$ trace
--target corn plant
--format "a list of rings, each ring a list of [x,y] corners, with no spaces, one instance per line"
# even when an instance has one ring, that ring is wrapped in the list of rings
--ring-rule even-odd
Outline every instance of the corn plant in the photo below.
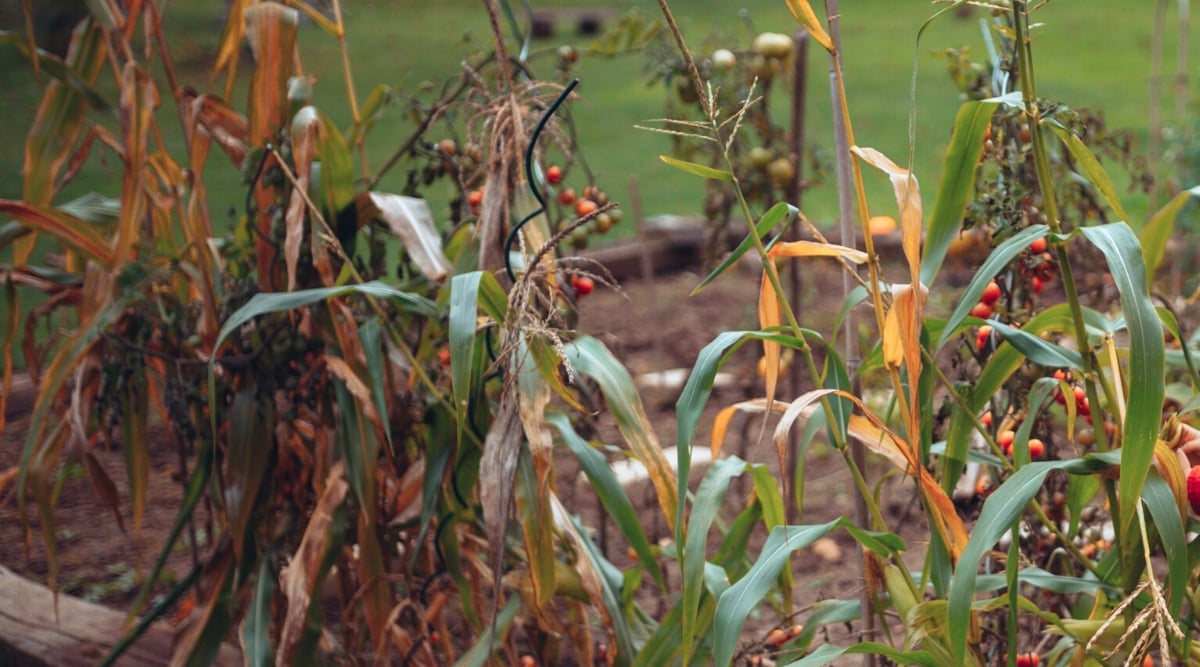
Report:
[[[733,459],[708,471],[690,508],[681,498],[675,525],[683,587],[669,649],[657,654],[691,662],[704,655],[725,666],[738,657],[759,661],[764,650],[785,664],[823,665],[846,653],[864,653],[916,664],[1139,664],[1153,653],[1168,661],[1194,661],[1192,591],[1195,581],[1186,533],[1195,430],[1186,424],[1197,377],[1187,342],[1168,356],[1163,340],[1188,341],[1168,302],[1151,296],[1151,279],[1161,262],[1177,211],[1194,193],[1185,190],[1146,222],[1130,221],[1098,156],[1086,143],[1087,117],[1037,96],[1028,2],[991,6],[1003,54],[992,66],[993,77],[958,112],[935,202],[927,217],[916,174],[855,139],[839,63],[836,2],[826,2],[829,19],[823,24],[807,0],[787,0],[794,17],[833,58],[835,105],[844,133],[835,139],[849,168],[848,201],[859,219],[864,249],[824,242],[782,241],[782,222],[801,213],[783,203],[754,216],[730,147],[756,98],[752,92],[725,103],[688,50],[662,2],[705,117],[670,121],[668,130],[713,145],[723,164],[666,161],[702,178],[731,184],[749,228],[747,238],[702,286],[752,248],[761,258],[760,331],[722,332],[702,353],[678,404],[680,484],[689,479],[689,443],[717,370],[739,345],[759,340],[767,368],[764,398],[725,407],[714,424],[712,449],[720,451],[732,412],[780,413],[774,435],[782,468],[796,422],[815,424],[842,453],[872,518],[864,526],[842,519],[826,525],[782,526],[782,511],[761,513],[772,532],[753,567],[716,572],[703,546],[713,511],[708,504],[746,464]],[[748,613],[774,589],[788,611],[787,554],[838,528],[846,528],[862,546],[866,600],[857,616],[861,633],[869,616],[878,615],[889,643],[867,638],[850,646],[813,646],[813,629],[755,646],[740,636]],[[854,391],[850,369],[820,333],[804,327],[780,285],[778,260],[835,257],[859,281],[841,311],[865,304],[874,315],[877,336],[856,373],[863,384],[884,381],[892,406],[881,414]],[[929,548],[920,571],[911,571],[899,555],[907,546],[891,533],[872,484],[852,454],[863,446],[909,477],[930,525]],[[863,165],[885,175],[895,191],[905,275],[897,280],[884,277],[865,195]],[[946,255],[965,233],[990,250],[948,313],[931,312],[930,290],[949,290],[941,271]],[[777,380],[783,348],[792,348],[819,389],[778,401]],[[1084,306],[1080,289],[1096,282],[1111,286],[1116,298]],[[1175,378],[1179,414],[1164,417],[1167,378]],[[977,516],[962,513],[950,494],[981,505]],[[810,626],[832,616],[824,607],[810,615]],[[1075,267],[1081,258],[1093,262],[1081,279]],[[941,366],[948,355],[958,357],[952,374]],[[1062,293],[1043,293],[1058,279]],[[758,499],[780,498],[776,488]]]
[[[23,453],[17,493],[41,515],[51,588],[57,587],[55,478],[65,459],[80,462],[119,522],[121,494],[91,448],[113,442],[125,451],[134,530],[140,530],[150,470],[150,423],[168,424],[184,470],[183,504],[160,554],[140,584],[139,621],[106,663],[166,612],[185,620],[171,660],[176,664],[206,664],[226,639],[239,643],[249,664],[362,663],[393,658],[424,664],[481,664],[500,651],[515,660],[518,649],[590,662],[601,643],[612,661],[630,662],[650,623],[623,603],[620,578],[557,496],[552,463],[553,432],[575,447],[599,485],[612,475],[575,431],[588,412],[571,380],[593,379],[622,421],[633,453],[655,466],[664,497],[676,487],[627,375],[598,341],[571,336],[575,297],[609,279],[601,267],[557,254],[558,245],[586,226],[590,234],[612,225],[615,208],[591,182],[587,207],[542,203],[565,174],[550,162],[547,144],[574,153],[569,126],[554,115],[574,87],[532,77],[532,66],[507,52],[496,3],[485,5],[497,31],[494,50],[476,55],[433,103],[410,102],[418,121],[414,133],[374,169],[366,137],[395,97],[381,84],[363,101],[355,92],[340,4],[326,13],[301,0],[284,3],[243,0],[231,4],[211,73],[216,92],[199,94],[174,66],[158,3],[97,3],[76,30],[65,59],[40,51],[28,36],[6,35],[48,81],[27,139],[23,198],[1,203],[14,264],[4,269],[9,322],[27,318],[26,335],[4,332],[5,383],[10,382],[13,346],[21,339],[40,392]],[[340,45],[352,123],[341,129],[311,103],[313,84],[300,67],[301,16]],[[112,193],[62,203],[57,195],[93,151],[107,151],[124,165]],[[246,189],[231,231],[214,225],[204,174],[215,169],[239,169]],[[629,504],[610,492],[605,495],[656,580],[663,577]],[[178,544],[191,544],[194,567],[147,608],[168,556]],[[447,175],[459,191],[445,226],[416,193]],[[64,338],[38,338],[35,323],[58,312],[74,318]],[[383,173],[398,165],[410,170],[406,195],[375,190]],[[43,304],[23,314],[16,284],[45,292]],[[184,147],[176,152],[162,137],[169,114],[177,118]],[[119,100],[105,97],[104,75],[115,74]],[[245,42],[253,55],[248,77],[240,77]],[[200,520],[212,546],[201,549],[196,536]],[[434,127],[464,138],[431,140]],[[56,251],[64,258],[59,266],[38,265]],[[245,108],[233,101],[246,83]],[[393,267],[401,281],[384,282]]]

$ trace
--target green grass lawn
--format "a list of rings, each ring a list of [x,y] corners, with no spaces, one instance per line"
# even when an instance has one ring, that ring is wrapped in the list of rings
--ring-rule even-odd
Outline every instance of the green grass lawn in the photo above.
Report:
[[[940,7],[923,0],[858,0],[841,4],[846,79],[858,142],[880,149],[900,163],[906,158],[910,78],[914,52],[918,61],[915,164],[927,201],[934,197],[942,153],[960,99],[936,50],[967,45],[976,59],[984,58],[979,9],[967,21],[947,16],[930,26],[918,51],[914,39],[920,23]],[[1152,15],[1150,6],[1139,12],[1122,0],[1056,0],[1034,15],[1044,26],[1037,31],[1035,51],[1040,94],[1072,106],[1104,109],[1111,126],[1132,128],[1145,146]],[[667,91],[647,85],[647,54],[635,53],[615,57],[585,56],[578,67],[582,101],[572,105],[582,148],[604,187],[618,200],[627,199],[627,180],[637,178],[647,213],[696,214],[700,211],[702,184],[662,164],[656,155],[669,150],[666,139],[633,128],[636,123],[663,116]],[[354,75],[360,101],[379,82],[412,93],[423,80],[439,84],[457,71],[460,61],[490,37],[479,0],[441,0],[435,3],[398,3],[381,0],[344,0]],[[674,10],[692,45],[700,45],[715,32],[748,44],[752,29],[792,32],[796,25],[782,0],[757,0],[733,4],[716,0],[675,2]],[[0,58],[0,110],[9,121],[8,140],[0,143],[0,196],[19,196],[22,138],[38,93],[29,71],[8,46]],[[185,82],[201,90],[211,87],[203,72],[220,32],[219,4],[203,0],[172,0],[164,13]],[[336,42],[310,22],[301,32],[302,62],[318,80],[315,103],[344,127],[350,120]],[[827,58],[814,47],[809,68],[808,110],[810,142],[817,147],[831,147]],[[116,195],[121,170],[116,160],[96,154],[63,198],[93,190]],[[412,126],[395,107],[369,136],[370,163],[377,166],[406,135]],[[222,166],[208,171],[213,211],[219,214],[242,201],[235,174]],[[831,185],[807,192],[802,206],[812,220],[828,221],[837,214]],[[534,4],[539,7],[607,4],[623,11],[636,7],[653,19],[659,15],[655,1],[570,0]],[[553,50],[559,43],[574,43],[586,52],[590,39],[578,37],[564,24],[553,40],[534,42],[534,50]],[[873,212],[891,213],[890,189],[881,176],[871,181]],[[1167,69],[1171,72],[1175,34],[1173,25],[1166,39]],[[382,183],[382,189],[399,189],[402,167]],[[788,99],[776,93],[777,118],[786,119]],[[543,77],[552,75],[552,57],[534,63]],[[1131,216],[1145,217],[1145,201],[1130,202]],[[164,127],[175,136],[173,115],[163,114]],[[1193,60],[1200,59],[1200,46],[1192,40]]]
[[[942,157],[960,97],[937,50],[966,47],[977,62],[985,59],[981,24],[987,13],[977,8],[969,19],[945,16],[927,28],[918,49],[916,35],[921,23],[941,7],[924,0],[843,0],[840,21],[848,92],[858,143],[877,148],[903,165],[906,159],[913,59],[917,61],[915,169],[928,207],[935,197]],[[633,128],[637,124],[664,116],[668,90],[649,84],[650,54],[640,51],[612,57],[587,53],[593,38],[576,36],[572,25],[563,24],[552,39],[533,42],[533,67],[543,78],[555,75],[553,53],[561,43],[575,44],[584,55],[576,67],[582,99],[570,105],[582,149],[601,186],[617,201],[629,201],[629,179],[637,179],[646,214],[700,215],[704,184],[656,159],[671,148],[665,137]],[[1054,0],[1035,14],[1035,55],[1040,95],[1067,105],[1103,110],[1111,127],[1132,129],[1138,141],[1135,151],[1146,152],[1154,5],[1123,0]],[[360,102],[379,84],[389,85],[400,97],[415,94],[428,82],[423,99],[430,99],[468,56],[491,44],[487,19],[479,0],[398,3],[393,0],[343,0],[355,84]],[[747,46],[755,31],[793,32],[797,27],[783,0],[675,0],[673,10],[691,45],[703,53],[715,39]],[[9,43],[0,46],[0,113],[5,121],[0,150],[0,197],[19,198],[24,141],[41,90],[29,67]],[[222,4],[206,0],[170,0],[164,9],[171,47],[183,83],[200,90],[219,90],[221,83],[208,81],[207,74],[223,24]],[[337,42],[310,21],[300,30],[301,61],[317,80],[314,103],[344,128],[351,123]],[[827,55],[814,46],[810,51],[807,122],[810,145],[830,156],[832,148]],[[121,162],[98,145],[77,178],[58,196],[61,203],[91,191],[119,197]],[[241,208],[245,193],[236,170],[215,153],[206,174],[216,229]],[[389,108],[368,139],[369,164],[374,171],[411,131],[413,125],[399,103]],[[801,206],[810,219],[827,226],[838,216],[832,174],[824,185],[806,191]],[[655,0],[563,0],[533,3],[538,7],[607,5],[623,13],[637,8],[649,19],[660,17]],[[890,187],[880,174],[866,173],[873,214],[895,214]],[[159,111],[165,140],[179,156],[180,132],[170,105]],[[787,124],[790,81],[776,81],[772,109],[781,124]],[[1164,42],[1164,70],[1173,74],[1178,25],[1171,11]],[[1131,195],[1125,205],[1136,229],[1147,216],[1147,198]],[[400,191],[407,165],[400,163],[379,186],[384,191]],[[444,210],[450,186],[442,183],[427,192],[436,214]],[[248,79],[243,75],[233,105],[243,109]],[[1164,123],[1180,122],[1172,113],[1174,99],[1164,99]],[[1191,39],[1190,61],[1200,63],[1200,39]],[[612,235],[631,235],[633,227],[628,216]],[[24,293],[24,309],[39,301],[38,294]],[[1119,190],[1128,181],[1119,171],[1113,175]],[[109,83],[101,89],[115,102],[117,93]],[[1191,32],[1195,33],[1200,17],[1193,13]],[[12,255],[0,249],[0,265]],[[247,54],[241,72],[251,67]]]

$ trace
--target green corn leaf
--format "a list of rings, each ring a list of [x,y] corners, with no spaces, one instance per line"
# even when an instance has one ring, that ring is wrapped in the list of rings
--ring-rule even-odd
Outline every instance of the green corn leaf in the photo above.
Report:
[[[1079,353],[1074,351],[1044,340],[1023,328],[1018,329],[999,321],[989,321],[987,322],[1002,339],[1010,344],[1026,357],[1038,364],[1054,368],[1082,368],[1083,360]]]
[[[745,471],[746,463],[736,457],[717,460],[702,480],[696,494],[689,521],[684,549],[680,557],[682,572],[683,617],[681,641],[685,651],[683,664],[690,664],[692,656],[691,651],[695,646],[696,628],[696,618],[704,586],[703,577],[706,560],[705,556],[709,530],[723,502],[731,480]]]
[[[686,172],[704,178],[725,181],[733,181],[733,174],[727,171],[717,169],[703,165],[678,159],[665,155],[659,155],[660,160],[667,164]]]
[[[714,661],[717,667],[729,667],[745,623],[751,611],[774,586],[779,574],[792,552],[806,547],[844,523],[842,518],[822,525],[796,526],[777,526],[769,535],[757,560],[745,576],[722,594],[718,601],[713,631]]]
[[[949,598],[948,628],[951,651],[957,664],[965,664],[967,635],[971,617],[971,608],[976,590],[978,566],[987,550],[992,548],[1004,532],[1008,531],[1034,497],[1051,471],[1060,470],[1077,474],[1088,474],[1104,468],[1109,465],[1097,457],[1089,456],[1084,458],[1061,461],[1034,462],[1019,469],[986,499],[979,518],[972,529],[970,539],[959,560],[953,576]]]
[[[357,285],[318,288],[288,292],[258,293],[230,316],[222,327],[214,346],[214,353],[229,334],[243,324],[258,316],[271,313],[288,311],[317,303],[332,298],[356,293],[389,299],[403,310],[429,316],[436,315],[436,307],[434,303],[422,296],[396,289],[378,281],[374,281]]]
[[[980,299],[987,284],[1014,258],[1020,253],[1026,250],[1031,242],[1044,237],[1050,229],[1044,225],[1033,225],[1013,235],[998,245],[979,268],[970,282],[961,295],[957,306],[949,317],[934,351],[940,350],[958,326],[969,314],[971,310]]]
[[[1179,350],[1168,350],[1166,353],[1177,352],[1190,375],[1193,388],[1200,387],[1200,372],[1197,368],[1191,344],[1181,344]],[[1156,311],[1165,328],[1174,336],[1177,341],[1183,341],[1184,337],[1174,313],[1166,308],[1156,306]],[[1168,358],[1168,364],[1175,365],[1172,361]]]
[[[795,218],[800,210],[784,202],[780,202],[767,211],[755,225],[758,237],[762,240],[777,226],[782,222],[789,222]],[[695,295],[733,265],[748,251],[755,246],[753,235],[748,234],[732,253],[702,281],[690,294]]]
[[[546,418],[548,423],[559,431],[563,441],[577,457],[584,472],[605,509],[606,513],[613,521],[639,557],[640,561],[663,590],[667,588],[662,573],[636,511],[631,501],[602,454],[586,442],[577,434],[568,417],[561,413],[549,413]]]
[[[864,642],[844,648],[829,644],[822,645],[803,659],[789,663],[784,667],[818,667],[829,664],[842,655],[865,654],[880,655],[902,665],[923,665],[927,667],[941,667],[942,664],[934,654],[926,651],[903,651],[884,644],[872,642]]]
[[[675,657],[680,647],[682,615],[683,606],[677,603],[670,610],[665,617],[637,653],[632,667],[658,667],[671,664],[671,660]]]
[[[239,560],[244,557],[246,542],[254,525],[252,521],[255,509],[260,506],[256,499],[268,471],[273,448],[265,445],[273,440],[270,426],[275,423],[274,404],[271,400],[257,401],[257,386],[250,385],[236,394],[228,413],[229,436],[227,456],[229,461],[225,482],[225,510],[229,519],[234,553]]]
[[[367,363],[366,370],[370,384],[372,402],[383,423],[388,424],[389,418],[387,396],[385,385],[386,366],[383,353],[384,347],[382,328],[377,317],[364,322],[359,328],[359,337],[362,344]],[[384,428],[384,433],[389,452],[394,453],[391,428]]]
[[[673,521],[679,499],[678,489],[685,487],[677,484],[676,475],[665,458],[657,435],[648,417],[632,379],[626,369],[599,340],[589,337],[582,337],[566,345],[567,356],[576,372],[591,378],[597,382],[620,431],[635,457],[645,466],[657,493],[660,505],[668,521]]]
[[[1150,218],[1140,233],[1140,237],[1149,276],[1153,277],[1157,270],[1164,256],[1167,243],[1174,229],[1177,216],[1185,204],[1193,197],[1200,196],[1200,185],[1180,192]]]
[[[1149,293],[1146,269],[1138,240],[1126,223],[1113,223],[1099,226],[1083,227],[1083,234],[1102,251],[1121,296],[1121,305],[1129,338],[1128,386],[1136,389],[1129,392],[1123,426],[1121,473],[1117,489],[1121,500],[1118,534],[1125,538],[1132,537],[1138,499],[1150,468],[1158,433],[1165,390],[1165,349],[1162,326]],[[1122,563],[1131,563],[1139,543],[1138,539],[1121,539]],[[1135,582],[1139,574],[1134,568],[1125,567],[1126,589]]]
[[[247,667],[269,667],[274,664],[274,654],[271,642],[272,604],[276,589],[276,585],[269,559],[264,558],[260,563],[255,581],[253,597],[241,627],[242,646]]]
[[[982,154],[985,136],[999,102],[995,100],[967,101],[957,112],[952,136],[946,152],[936,199],[929,217],[920,277],[923,284],[932,285],[953,239],[960,232],[967,204],[974,192],[976,171]]]
[[[506,645],[506,639],[510,631],[517,612],[521,606],[519,596],[513,595],[509,599],[504,608],[497,613],[494,622],[483,631],[468,651],[455,663],[455,667],[485,667],[495,653]]]
[[[1042,120],[1057,135],[1072,155],[1087,177],[1097,189],[1101,196],[1121,221],[1129,222],[1130,218],[1123,208],[1114,186],[1106,171],[1095,156],[1083,141],[1073,134],[1058,122],[1053,120]]]
[[[1191,570],[1189,563],[1187,538],[1185,534],[1184,518],[1180,516],[1178,505],[1168,484],[1155,471],[1147,477],[1142,497],[1157,529],[1168,564],[1168,608],[1173,618],[1179,618]]]

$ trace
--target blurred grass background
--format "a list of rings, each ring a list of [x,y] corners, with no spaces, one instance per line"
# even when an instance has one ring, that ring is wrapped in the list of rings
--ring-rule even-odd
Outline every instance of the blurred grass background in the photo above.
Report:
[[[848,92],[858,143],[880,149],[899,163],[906,162],[910,78],[915,54],[917,66],[915,169],[928,202],[934,198],[943,152],[961,96],[947,73],[947,61],[934,52],[948,48],[966,48],[975,62],[986,60],[981,24],[988,13],[976,7],[967,18],[947,15],[929,26],[918,49],[915,36],[922,22],[943,6],[924,0],[843,0],[841,26]],[[636,52],[610,57],[587,53],[593,37],[577,35],[573,22],[563,21],[552,38],[534,41],[532,50],[550,55],[532,60],[537,74],[553,78],[554,52],[560,44],[574,44],[583,55],[576,68],[583,100],[572,105],[581,147],[602,186],[617,201],[627,200],[629,176],[638,178],[646,214],[698,215],[702,209],[702,183],[661,163],[656,156],[670,150],[666,138],[635,129],[637,123],[664,116],[668,89],[650,85],[650,53]],[[1119,0],[1054,0],[1036,12],[1035,55],[1040,95],[1073,107],[1102,108],[1110,127],[1132,129],[1139,142],[1135,149],[1145,152],[1154,3]],[[360,102],[380,82],[402,94],[413,94],[427,81],[435,93],[471,52],[489,43],[490,34],[480,0],[401,1],[387,0],[343,0],[354,78]],[[782,0],[676,0],[672,7],[694,50],[715,38],[748,46],[755,31],[791,32],[797,27]],[[22,146],[39,94],[38,83],[14,46],[0,45],[0,113],[5,120],[0,152],[0,197],[20,196]],[[224,4],[206,0],[168,0],[163,11],[182,82],[199,90],[217,90],[221,83],[208,81],[207,73],[223,23]],[[336,41],[308,22],[301,29],[302,63],[318,80],[314,103],[345,128],[350,119]],[[809,144],[828,155],[831,144],[827,57],[816,48],[810,49],[807,113]],[[90,191],[118,195],[121,164],[98,147],[79,176],[60,197],[60,202]],[[370,164],[378,167],[413,127],[399,106],[391,107],[369,136]],[[240,208],[243,195],[235,170],[214,159],[206,175],[218,224],[228,210]],[[650,21],[660,16],[654,0],[558,0],[535,2],[535,8],[605,6],[622,13],[637,9]],[[804,194],[803,209],[813,221],[828,222],[836,216],[832,179]],[[893,214],[890,187],[883,177],[868,173],[873,213]],[[1164,38],[1164,71],[1174,73],[1177,25],[1172,2]],[[773,102],[779,123],[787,124],[787,82],[777,82]],[[172,108],[163,108],[161,118],[168,142],[179,142]],[[405,171],[402,164],[385,178],[379,189],[399,191]],[[1132,197],[1127,207],[1134,217],[1145,218],[1145,197]],[[1200,40],[1191,40],[1191,62],[1200,61]],[[1171,97],[1165,97],[1164,123],[1173,122]],[[233,103],[240,108],[245,95],[244,81]],[[1128,184],[1119,172],[1114,177],[1119,188]],[[438,204],[440,183],[429,196]]]

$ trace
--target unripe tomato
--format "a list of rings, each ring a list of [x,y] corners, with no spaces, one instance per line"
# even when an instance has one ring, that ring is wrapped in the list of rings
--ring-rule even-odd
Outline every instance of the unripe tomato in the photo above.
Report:
[[[597,211],[598,206],[595,202],[589,199],[580,199],[575,204],[575,212],[579,217],[583,217]]]
[[[719,71],[728,71],[734,68],[736,64],[736,57],[732,52],[727,49],[717,49],[712,53],[711,58],[712,63],[715,69]]]
[[[764,32],[757,35],[752,44],[752,50],[757,54],[766,58],[775,58],[779,59],[786,58],[791,54],[793,47],[793,40],[788,35],[780,33]]]

